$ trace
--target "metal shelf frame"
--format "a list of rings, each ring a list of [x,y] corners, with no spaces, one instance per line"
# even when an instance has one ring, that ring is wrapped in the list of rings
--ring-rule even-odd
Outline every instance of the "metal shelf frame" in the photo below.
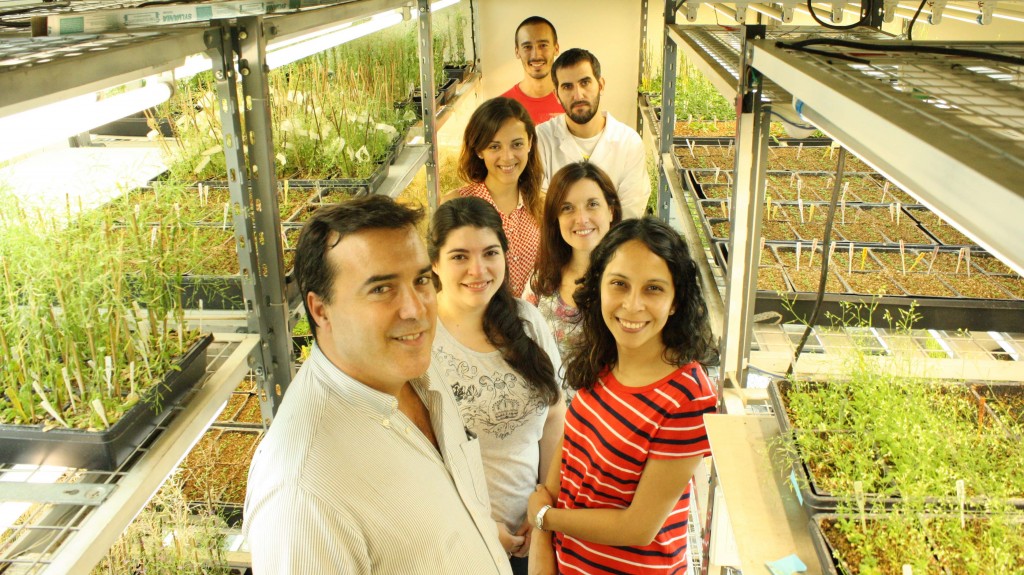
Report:
[[[0,495],[37,501],[17,532],[0,544],[0,565],[15,565],[25,573],[65,574],[89,572],[212,422],[234,388],[250,369],[257,373],[264,424],[269,425],[291,379],[291,342],[287,325],[288,307],[283,294],[283,261],[279,238],[281,231],[274,173],[266,58],[267,47],[388,10],[418,9],[419,59],[423,93],[434,94],[430,1],[426,0],[353,0],[332,3],[306,2],[302,7],[317,4],[317,9],[216,21],[207,28],[169,26],[139,32],[32,38],[0,38],[0,117],[174,70],[196,55],[206,55],[213,63],[223,129],[222,142],[225,151],[235,233],[246,304],[243,314],[249,335],[218,335],[218,340],[227,342],[201,390],[129,467],[107,474],[72,469],[73,480],[89,486],[89,492],[103,501],[98,505],[52,488],[38,487],[30,471],[24,474],[26,485],[0,491]],[[423,98],[424,144],[406,146],[378,193],[396,197],[422,166],[426,165],[429,200],[433,208],[437,201],[437,171],[436,130],[445,117],[437,118],[433,98]],[[237,322],[238,314],[226,314],[222,321]]]
[[[738,112],[733,205],[732,264],[726,274],[724,301],[712,277],[721,268],[700,266],[708,304],[722,305],[725,310],[711,315],[720,318],[722,387],[747,388],[749,360],[782,373],[793,359],[794,337],[781,326],[754,324],[753,316],[757,271],[756,259],[765,181],[764,159],[772,107],[794,106],[802,116],[1009,264],[1019,273],[1024,273],[1024,238],[1018,222],[1024,213],[1024,85],[1020,80],[1024,67],[989,62],[873,49],[816,46],[825,56],[786,50],[775,43],[795,41],[812,32],[817,37],[894,45],[893,37],[871,30],[839,32],[803,27],[762,27],[676,26],[676,2],[666,0],[665,60],[674,59],[679,48],[725,97],[736,102]],[[907,334],[871,329],[868,335],[853,328],[815,329],[818,346],[802,355],[800,372],[835,375],[842,350],[859,346],[870,335],[884,350],[878,363],[906,361],[888,356],[897,349],[919,359],[922,372],[971,379],[1018,381],[1024,379],[1024,344],[1019,333],[950,334],[930,331]],[[675,183],[671,147],[674,112],[669,105],[663,110],[659,146],[662,186],[668,188],[684,216],[688,213],[687,194]],[[1022,58],[1024,43],[999,43],[970,47]],[[702,573],[709,573],[710,537],[714,508],[705,510]],[[762,389],[734,389],[743,400],[728,411],[722,397],[719,413],[745,408],[747,399],[756,400]],[[673,67],[665,63],[662,102],[674,102]],[[713,495],[720,481],[717,465],[712,466],[708,483]],[[690,243],[697,234],[691,222],[682,222],[682,233]],[[845,60],[850,55],[871,60],[870,64]],[[939,346],[945,355],[938,358],[930,344]],[[914,46],[949,46],[917,42]],[[780,557],[792,547],[778,548]]]
[[[25,574],[64,575],[89,573],[207,429],[249,370],[249,358],[259,343],[259,336],[250,334],[216,334],[210,352],[206,376],[166,425],[154,431],[156,438],[148,447],[142,447],[118,471],[62,470],[62,486],[88,485],[95,501],[87,502],[89,496],[75,500],[55,501],[46,497],[52,491],[40,486],[37,476],[48,469],[25,466],[0,466],[1,484],[24,487],[22,493],[5,499],[38,503],[23,515],[9,538],[0,546],[0,566],[8,566]]]

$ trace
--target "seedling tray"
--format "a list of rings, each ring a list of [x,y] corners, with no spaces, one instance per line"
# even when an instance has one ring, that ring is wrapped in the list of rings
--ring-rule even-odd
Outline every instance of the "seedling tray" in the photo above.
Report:
[[[10,464],[48,465],[102,471],[113,471],[121,467],[151,435],[156,428],[164,423],[174,412],[177,405],[205,374],[207,362],[207,348],[214,338],[207,334],[198,341],[177,361],[180,371],[168,371],[162,382],[145,393],[140,401],[109,428],[102,431],[56,428],[45,430],[41,426],[0,425],[0,461]]]
[[[241,276],[236,274],[228,276],[217,276],[211,275],[199,276],[187,275],[182,278],[182,302],[184,307],[188,309],[199,309],[199,301],[203,301],[203,309],[230,310],[245,310],[245,302]],[[290,272],[285,275],[285,298],[290,308],[298,304],[300,297],[297,283]]]
[[[914,302],[921,318],[914,324],[915,328],[928,329],[1019,332],[1024,323],[1024,299],[1016,298],[1002,282],[1012,280],[1020,283],[1020,279],[986,272],[978,264],[972,263],[974,281],[991,283],[990,289],[1006,299],[967,298],[946,278],[953,278],[957,281],[968,281],[965,274],[935,274],[941,285],[949,288],[951,296],[907,294],[901,282],[901,271],[888,272],[894,283],[893,295],[875,296],[856,292],[845,279],[848,270],[834,259],[829,272],[842,288],[843,292],[827,291],[824,295],[817,323],[824,326],[830,323],[828,316],[844,317],[844,305],[857,304],[876,307],[870,318],[871,327],[890,328],[890,324],[885,315],[896,318]],[[792,291],[781,294],[773,291],[758,290],[754,313],[774,312],[781,315],[783,323],[801,323],[810,318],[816,298],[816,291],[798,291],[799,282],[795,282],[789,275],[797,272],[791,267],[783,267]],[[854,245],[855,258],[859,258],[864,246],[871,249],[870,267],[875,273],[882,274],[884,265],[873,253],[899,255],[898,247],[858,244]],[[723,269],[728,270],[728,242],[716,241],[711,244],[716,260]],[[795,252],[795,243],[767,242],[765,247],[775,254]],[[833,257],[846,256],[848,243],[839,243]],[[809,258],[810,243],[803,242],[802,258]],[[906,250],[908,266],[919,251]],[[955,256],[957,252],[941,249],[938,253]],[[801,270],[814,270],[816,279],[821,269],[815,266]],[[769,266],[776,262],[762,261],[762,267]],[[854,274],[862,274],[855,263]],[[922,247],[922,252],[931,253],[929,249]]]
[[[196,512],[215,512],[230,525],[236,525],[241,522],[248,469],[254,452],[263,432],[261,427],[254,428],[226,427],[219,423],[211,427],[182,464],[186,498],[190,499],[189,506]],[[224,439],[230,435],[247,447],[240,451],[237,444],[231,449],[224,449]]]
[[[897,572],[902,565],[914,559],[925,559],[928,563],[927,571],[915,569],[913,573],[939,573],[943,575],[965,572],[959,569],[965,567],[952,557],[943,558],[945,549],[936,539],[935,531],[931,523],[939,519],[951,520],[959,530],[959,516],[951,514],[920,514],[915,517],[921,523],[910,533],[906,534],[913,547],[921,553],[916,557],[895,556],[891,559],[886,572]],[[825,534],[823,527],[824,523],[842,518],[860,521],[860,515],[843,515],[831,513],[820,513],[812,516],[809,522],[809,529],[811,540],[824,575],[844,575],[855,571],[836,555],[836,549]],[[1012,563],[1017,559],[1017,564],[1010,567],[1006,564],[996,566],[983,564],[975,564],[971,567],[980,568],[979,573],[1004,573],[1003,569],[1020,567],[1019,558],[1009,554],[1004,556],[1003,560]],[[894,520],[893,516],[875,513],[866,513],[863,517],[869,531],[875,531],[879,522]],[[972,513],[965,517],[968,530],[979,523],[993,520],[993,515],[980,515]],[[1005,524],[1018,525],[1024,520],[1021,516],[1012,515],[1002,517]],[[1015,548],[1019,549],[1021,544],[1011,545],[1004,548],[1003,553]],[[975,557],[984,557],[984,553],[968,554]],[[969,541],[959,540],[954,544],[959,545]],[[987,544],[983,542],[975,542],[982,546]]]
[[[457,83],[461,83],[465,81],[468,75],[472,74],[473,68],[473,64],[471,63],[459,66],[447,64],[444,67],[446,76],[450,79],[454,79]]]

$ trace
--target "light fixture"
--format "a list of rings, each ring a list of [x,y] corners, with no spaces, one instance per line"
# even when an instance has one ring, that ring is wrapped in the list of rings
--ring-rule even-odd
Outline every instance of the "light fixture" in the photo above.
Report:
[[[174,90],[170,84],[152,79],[144,86],[108,98],[98,99],[95,93],[84,95],[0,118],[0,132],[7,136],[0,141],[0,162],[16,157],[79,134],[157,105],[168,100]]]
[[[782,11],[769,5],[752,4],[748,7],[753,11],[765,15],[780,22],[784,22],[783,13]]]
[[[354,25],[348,23],[321,32],[314,36],[302,38],[284,45],[276,45],[272,50],[268,48],[267,63],[271,69],[278,68],[314,54],[325,51],[350,41],[387,28],[399,23],[403,20],[401,12],[390,11],[374,15],[367,21]]]

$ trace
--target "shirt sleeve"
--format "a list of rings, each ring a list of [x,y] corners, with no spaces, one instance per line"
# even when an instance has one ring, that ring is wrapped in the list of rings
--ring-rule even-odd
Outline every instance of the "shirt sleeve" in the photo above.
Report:
[[[370,573],[372,566],[365,542],[354,521],[341,515],[339,511],[294,485],[282,485],[271,491],[250,511],[246,518],[246,537],[250,550],[254,573],[273,573],[277,575],[306,574],[313,571],[327,575],[357,573]]]
[[[623,213],[623,219],[644,217],[651,192],[651,185],[642,140],[634,133],[629,139],[623,151],[625,156],[623,175],[618,190]]]
[[[657,459],[674,459],[710,455],[711,451],[704,423],[704,414],[716,413],[717,395],[699,364],[693,363],[681,368],[674,382],[675,398],[680,405],[679,409],[667,416],[651,441],[649,457]]]

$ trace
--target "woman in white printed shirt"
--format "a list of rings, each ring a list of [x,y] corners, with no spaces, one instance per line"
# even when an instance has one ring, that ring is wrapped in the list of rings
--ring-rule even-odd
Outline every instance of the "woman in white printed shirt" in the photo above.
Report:
[[[479,197],[457,198],[441,205],[434,215],[428,235],[428,251],[438,285],[438,322],[433,348],[431,372],[451,385],[467,429],[479,436],[492,513],[515,573],[526,573],[530,529],[526,517],[527,501],[539,479],[544,478],[563,431],[565,408],[560,393],[560,359],[554,339],[537,308],[511,295],[506,257],[508,245],[497,210]]]

